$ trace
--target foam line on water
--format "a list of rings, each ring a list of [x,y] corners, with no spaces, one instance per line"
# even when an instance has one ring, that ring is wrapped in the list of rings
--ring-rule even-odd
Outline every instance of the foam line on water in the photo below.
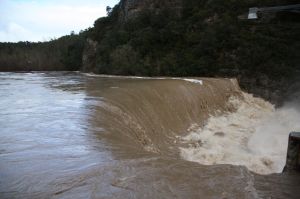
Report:
[[[203,85],[203,81],[202,80],[192,79],[183,79],[183,80],[194,83],[198,84]]]
[[[163,77],[149,77],[133,76],[122,76],[110,75],[106,75],[90,73],[81,73],[84,75],[91,77],[101,77],[112,78],[116,78],[133,79],[154,79],[161,80],[168,79],[179,80],[183,80],[189,82],[198,84],[203,85],[203,80],[196,79],[184,78],[179,78]]]

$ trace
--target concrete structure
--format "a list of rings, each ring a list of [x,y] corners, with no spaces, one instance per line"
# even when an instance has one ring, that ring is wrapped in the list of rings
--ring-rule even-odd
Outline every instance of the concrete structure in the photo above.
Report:
[[[289,136],[289,141],[287,153],[286,165],[283,172],[300,172],[300,133],[295,132],[291,132]]]
[[[248,20],[249,19],[257,19],[258,17],[257,13],[271,13],[284,11],[300,13],[300,4],[296,4],[294,5],[278,6],[272,7],[268,7],[256,8],[258,7],[249,8]]]

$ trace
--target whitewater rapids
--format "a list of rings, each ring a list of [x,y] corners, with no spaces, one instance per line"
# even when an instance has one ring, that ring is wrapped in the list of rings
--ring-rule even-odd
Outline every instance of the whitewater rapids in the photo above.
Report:
[[[184,159],[206,165],[222,164],[243,165],[252,171],[260,174],[281,173],[285,165],[288,142],[288,136],[290,131],[300,130],[300,125],[299,121],[300,115],[298,111],[292,107],[284,107],[276,110],[273,105],[259,98],[256,98],[251,95],[246,93],[242,93],[242,97],[233,97],[229,99],[228,103],[237,109],[233,112],[229,112],[219,115],[211,116],[203,127],[199,127],[195,125],[191,127],[187,136],[182,137],[183,142],[189,143],[189,147],[181,147],[181,155]]]

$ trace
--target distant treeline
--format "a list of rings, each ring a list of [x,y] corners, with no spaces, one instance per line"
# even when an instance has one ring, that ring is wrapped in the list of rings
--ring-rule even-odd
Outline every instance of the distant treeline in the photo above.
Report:
[[[80,70],[82,63],[82,54],[84,46],[87,30],[79,35],[72,34],[53,40],[46,42],[31,42],[5,43],[0,43],[0,71],[23,71],[62,70]]]

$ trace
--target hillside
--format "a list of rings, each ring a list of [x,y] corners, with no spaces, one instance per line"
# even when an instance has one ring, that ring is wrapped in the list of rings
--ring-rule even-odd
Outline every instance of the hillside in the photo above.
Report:
[[[79,35],[72,34],[67,36],[62,37],[58,39],[47,42],[32,42],[4,43],[0,43],[0,71],[41,71],[46,70],[50,71],[61,70],[79,70],[82,65],[82,54],[85,43],[86,33],[88,32],[84,32]]]
[[[254,7],[292,4],[298,1],[276,0],[250,0],[246,1],[234,0],[225,1],[221,0],[200,0],[196,1],[188,0],[123,0],[108,13],[108,16],[96,20],[93,28],[85,31],[78,35],[70,35],[51,42],[35,44],[30,43],[25,45],[15,44],[0,44],[0,70],[81,70],[95,73],[121,75],[158,76],[193,76],[234,77],[238,78],[243,88],[278,104],[281,102],[293,79],[299,75],[300,47],[299,39],[300,31],[300,25],[299,14],[283,13],[267,15],[258,20],[250,21],[241,18],[248,12],[248,7]]]

